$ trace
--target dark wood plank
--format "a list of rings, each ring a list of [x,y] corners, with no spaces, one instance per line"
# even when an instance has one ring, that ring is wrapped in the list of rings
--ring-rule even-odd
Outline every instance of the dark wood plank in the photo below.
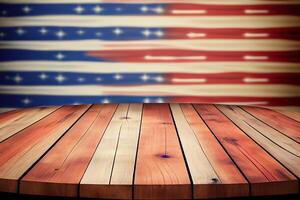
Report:
[[[15,135],[4,141],[0,145],[0,192],[17,192],[17,184],[20,177],[43,155],[78,119],[89,107],[89,105],[85,105],[83,106],[64,106],[53,113]]]
[[[77,197],[79,183],[89,163],[104,132],[116,109],[117,105],[113,104],[107,105],[93,105],[78,121],[34,167],[23,177],[20,183],[20,193],[25,194],[34,194],[52,196],[58,196]]]
[[[277,131],[273,129],[269,126],[254,117],[242,109],[236,106],[217,106],[219,110],[220,110],[229,118],[241,129],[250,137],[266,150],[270,154],[279,161],[294,174],[299,178],[300,176],[300,144]]]
[[[195,110],[191,104],[171,104],[171,107],[177,129],[190,172],[193,180],[193,190],[195,199],[220,198],[250,196],[248,183],[214,136],[208,128]],[[209,168],[212,171],[210,176]]]
[[[134,183],[134,199],[192,199],[191,183],[189,179],[188,173],[181,150],[179,142],[168,104],[145,104],[144,106],[139,145],[137,159]]]
[[[262,108],[255,107],[243,106],[242,108],[246,111],[262,121],[277,130],[284,134],[285,134],[293,139],[299,143],[300,143],[300,123],[280,113],[273,110]]]
[[[268,195],[291,194],[299,192],[299,187],[297,179],[292,174],[265,151],[234,124],[215,107],[212,105],[195,105],[196,110],[231,157],[247,178],[251,185],[251,194],[255,196],[260,195]]]

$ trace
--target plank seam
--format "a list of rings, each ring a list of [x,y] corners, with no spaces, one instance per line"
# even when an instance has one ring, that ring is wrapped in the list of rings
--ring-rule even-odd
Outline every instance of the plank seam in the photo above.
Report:
[[[111,185],[111,181],[114,169],[115,162],[117,153],[120,140],[120,136],[123,125],[123,123],[126,123],[128,119],[127,119],[129,108],[130,106],[128,105],[126,113],[126,118],[125,120],[123,119],[118,131],[118,135],[116,147],[115,149],[113,161],[111,169],[109,181],[109,185]]]
[[[295,156],[300,158],[300,156],[295,154],[292,152],[291,152],[278,144],[266,136],[250,124],[247,122],[243,120],[242,121],[257,132],[268,140],[272,142],[272,143],[285,151],[287,151],[289,153],[294,155]],[[251,136],[248,135],[248,137],[250,137],[251,139],[257,143],[255,140],[251,138]],[[237,124],[236,126],[238,126]],[[265,151],[267,151],[266,149]],[[246,135],[246,132],[245,133]]]
[[[172,117],[173,124],[175,128],[177,137],[178,139],[181,151],[182,154],[184,159],[186,168],[189,176],[189,178],[191,185],[191,191],[192,199],[194,199],[194,185],[192,177],[188,164],[186,156],[184,153],[182,142],[181,143],[180,137],[178,131],[178,130],[174,117],[172,110],[170,106],[170,104],[168,104],[168,107],[171,114],[171,119]]]
[[[94,151],[91,157],[91,158],[87,164],[87,166],[85,170],[84,171],[83,175],[80,179],[78,186],[78,192],[77,190],[78,195],[77,198],[80,198],[80,189],[82,178],[83,178],[85,173],[88,168],[89,165],[92,160],[92,158],[93,158],[98,147],[101,142],[102,138],[103,138],[104,134],[106,131],[112,119],[115,114],[118,107],[119,107],[119,103],[115,108],[113,114],[111,116],[110,120],[107,124],[105,128],[103,129],[103,133],[97,145],[96,146]],[[99,115],[101,112],[100,110],[100,112]]]
[[[54,146],[59,142],[62,137],[64,137],[65,134],[74,126],[91,107],[93,105],[89,105],[89,107],[73,122],[75,123],[72,123],[70,127],[66,129],[62,135],[45,151],[36,162],[33,163],[23,174],[18,180],[17,183],[17,194],[20,194],[20,183],[24,176],[39,162],[53,147]]]
[[[199,145],[201,150],[205,156],[207,160],[214,172],[218,177],[218,180],[221,181],[222,184],[222,182],[220,177],[219,175],[212,164],[209,158],[206,154],[203,147],[202,146],[199,140],[194,131],[190,125],[191,124],[187,122],[189,121],[187,120],[185,115],[179,103],[179,106],[185,120],[193,133],[195,137],[197,142]],[[193,109],[195,110],[196,114],[197,112],[194,108],[193,106]]]
[[[135,161],[133,172],[132,188],[132,199],[134,200],[135,198],[134,193],[134,189],[135,181],[134,183],[136,171],[136,166],[138,154],[139,144],[140,140],[140,136],[143,118],[144,108],[144,104],[142,104],[140,119],[139,133],[138,137],[137,146],[136,152]]]
[[[81,141],[91,128],[94,124],[100,114],[100,112],[98,112],[98,113],[92,122],[86,130],[80,137],[72,148],[71,150],[65,158],[63,162],[62,163],[59,168],[63,166],[65,162],[69,157],[70,155],[78,145]],[[93,107],[92,105],[88,110],[87,112]],[[53,176],[56,174],[51,175]]]
[[[252,188],[251,184],[249,180],[243,172],[239,167],[235,161],[234,161],[232,157],[224,147],[222,144],[215,135],[213,131],[211,129],[207,124],[206,122],[198,112],[196,108],[195,109],[195,104],[192,104],[193,108],[197,111],[196,112],[202,120],[208,129],[209,129],[213,136],[221,146],[222,148],[239,171],[243,177],[244,177],[248,184],[247,184],[249,188],[249,196],[252,196]],[[218,109],[215,105],[214,107],[216,107]]]
[[[20,130],[7,138],[1,141],[0,144],[12,137],[16,135],[20,132],[30,127],[31,126],[32,126],[37,123],[43,119],[47,117],[53,113],[55,112],[63,106],[59,106],[58,108],[52,111],[43,117],[29,125]],[[22,117],[24,117],[23,115]]]
[[[259,168],[257,164],[255,164],[252,160],[256,161],[263,169],[265,169],[266,173],[267,171],[268,173],[272,178],[273,176],[273,179],[276,179],[273,175],[269,173],[267,169],[257,161],[254,157],[248,156],[249,154],[246,149],[237,147],[237,148],[241,154],[242,153],[258,170],[265,176],[265,178],[270,182],[272,181],[270,180],[269,180],[268,176]],[[250,137],[241,129],[229,118],[222,112],[220,111],[224,116],[230,120],[230,122],[231,122],[239,129],[250,139],[251,139],[252,142],[254,140]],[[262,150],[266,151],[269,154],[265,149]],[[217,108],[216,105],[215,107]]]
[[[296,175],[290,170],[286,167],[285,166],[281,161],[276,158],[270,153],[266,149],[250,136],[239,127],[236,123],[232,121],[232,123],[233,123],[241,130],[246,134],[244,135],[246,135],[258,145],[266,152],[275,160],[278,162],[287,170],[294,176],[298,179],[299,183],[299,188],[300,186],[300,178]],[[244,122],[260,134],[265,137],[272,142],[281,148],[294,155],[298,157],[300,157],[296,155],[283,148],[277,144],[272,141],[272,140],[265,136],[259,131],[243,120]],[[226,117],[228,116],[224,113],[218,108]],[[229,117],[228,118],[231,120]]]
[[[281,111],[278,112],[278,111],[274,109],[273,111],[276,111],[278,113],[283,115],[291,120],[296,122],[299,123],[300,123],[300,121],[297,120],[293,118],[288,115],[285,114],[285,112],[279,112]],[[298,115],[300,114],[296,112]],[[292,111],[291,113],[293,113]]]
[[[273,129],[277,131],[283,135],[298,143],[299,145],[300,143],[300,142],[296,141],[295,139],[288,135],[280,131],[267,123],[263,121],[254,115],[243,108],[244,107],[238,106],[240,108],[255,118],[268,126]]]

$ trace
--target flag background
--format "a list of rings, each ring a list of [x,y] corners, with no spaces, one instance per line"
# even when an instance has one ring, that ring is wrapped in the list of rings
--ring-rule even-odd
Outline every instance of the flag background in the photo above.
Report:
[[[300,107],[300,1],[294,0],[125,0],[0,0],[0,109],[69,104],[140,102],[148,103],[179,102],[237,104],[283,107]]]

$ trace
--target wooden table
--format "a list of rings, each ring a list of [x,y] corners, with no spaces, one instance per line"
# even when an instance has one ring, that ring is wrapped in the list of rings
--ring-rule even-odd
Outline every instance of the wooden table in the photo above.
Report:
[[[295,113],[281,113],[267,109],[251,107],[179,104],[104,104],[102,105],[88,105],[22,109],[0,115],[0,191],[25,194],[58,196],[127,199],[133,198],[140,199],[186,199],[193,198],[197,199],[290,194],[299,194],[300,162],[300,115]]]

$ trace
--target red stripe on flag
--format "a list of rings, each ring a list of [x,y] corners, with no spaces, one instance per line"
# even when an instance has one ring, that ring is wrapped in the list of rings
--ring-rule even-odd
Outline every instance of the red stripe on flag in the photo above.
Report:
[[[300,5],[218,5],[196,4],[188,4],[178,3],[176,4],[169,4],[166,10],[168,15],[294,15],[299,16],[300,14],[299,9],[300,11]]]
[[[190,102],[197,103],[211,104],[224,103],[251,103],[252,105],[273,106],[300,106],[300,97],[289,98],[287,97],[276,97],[272,98],[264,97],[228,97],[224,96],[220,97],[207,97],[203,96],[201,97],[185,96],[181,96],[179,97],[168,97],[166,101],[166,102],[179,103],[192,103]]]
[[[116,62],[133,62],[137,63],[148,62],[155,62],[159,63],[164,62],[190,62],[213,61],[235,61],[274,62],[300,62],[300,51],[286,51],[266,52],[252,51],[248,52],[232,51],[206,51],[188,50],[166,49],[151,49],[149,50],[121,50],[99,51],[88,51],[86,56],[89,56]]]
[[[165,75],[165,84],[176,84],[180,85],[185,84],[283,84],[300,85],[300,73],[237,73],[231,72],[233,73],[217,73],[205,74],[183,73],[170,73]]]
[[[164,38],[169,39],[281,39],[300,40],[300,30],[299,26],[294,28],[237,28],[165,28],[165,34]]]

